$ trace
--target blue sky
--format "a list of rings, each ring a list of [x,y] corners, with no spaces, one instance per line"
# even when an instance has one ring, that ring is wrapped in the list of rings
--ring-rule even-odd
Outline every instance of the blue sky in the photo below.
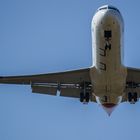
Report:
[[[140,5],[139,1],[113,0],[90,0],[86,1],[80,0],[31,0],[1,0],[0,3],[0,54],[0,75],[10,75],[33,74],[52,72],[62,71],[87,67],[91,65],[91,20],[97,8],[105,4],[111,4],[117,7],[121,11],[125,24],[125,34],[124,38],[125,54],[125,65],[136,67],[140,67],[140,53],[140,34],[139,30],[140,20],[139,16],[140,10],[139,5]],[[93,103],[86,105],[81,104],[78,100],[73,99],[36,94],[32,94],[31,91],[30,86],[0,85],[0,140],[39,140],[83,140],[87,139],[102,140],[123,140],[140,139],[139,133],[140,127],[140,104],[139,102],[134,105],[127,103],[120,104],[113,113],[111,117],[108,117],[104,110],[97,104]]]

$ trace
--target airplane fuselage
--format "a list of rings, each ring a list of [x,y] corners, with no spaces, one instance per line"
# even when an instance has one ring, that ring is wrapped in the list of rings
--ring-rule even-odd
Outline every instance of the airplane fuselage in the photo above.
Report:
[[[96,100],[100,102],[102,104],[117,104],[120,102],[124,92],[126,83],[127,70],[123,64],[123,38],[124,26],[122,17],[119,11],[113,7],[104,6],[104,7],[99,8],[95,15],[94,16],[92,22],[92,41],[93,59],[95,67],[90,71],[91,77],[92,85],[94,85],[94,89],[93,93],[96,97]]]

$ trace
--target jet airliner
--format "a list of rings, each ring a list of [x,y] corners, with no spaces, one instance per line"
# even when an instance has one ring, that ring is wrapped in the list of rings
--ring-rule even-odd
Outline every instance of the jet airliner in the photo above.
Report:
[[[98,9],[93,17],[91,26],[92,38],[92,42],[93,58],[94,65],[88,68],[63,72],[42,74],[36,75],[14,76],[0,76],[0,84],[16,84],[31,85],[32,91],[34,93],[39,93],[51,95],[57,95],[57,91],[59,91],[61,96],[79,98],[80,102],[87,103],[90,101],[98,103],[104,108],[106,112],[107,112],[109,116],[117,105],[123,102],[129,102],[133,104],[137,102],[140,96],[140,69],[133,68],[127,67],[123,64],[123,42],[124,24],[122,16],[120,12],[116,7],[109,5],[104,5]]]

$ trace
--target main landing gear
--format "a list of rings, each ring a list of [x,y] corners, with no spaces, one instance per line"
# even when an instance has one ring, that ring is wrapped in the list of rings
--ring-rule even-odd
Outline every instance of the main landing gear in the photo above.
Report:
[[[90,91],[89,84],[84,82],[85,83],[81,85],[82,89],[81,93],[80,94],[80,102],[84,103],[88,103],[90,99]]]
[[[133,82],[129,81],[131,82],[127,82],[127,88],[133,89],[131,90],[134,92],[128,92],[128,97],[127,97],[129,102],[132,104],[135,104],[138,100],[139,96],[138,98],[139,94],[136,92],[136,88],[140,87],[138,83]]]
[[[80,102],[87,103],[89,102],[90,97],[89,96],[89,92],[83,93],[85,92],[81,92],[80,95]]]
[[[135,104],[138,100],[138,96],[136,92],[133,93],[129,92],[128,95],[128,100],[131,104]]]

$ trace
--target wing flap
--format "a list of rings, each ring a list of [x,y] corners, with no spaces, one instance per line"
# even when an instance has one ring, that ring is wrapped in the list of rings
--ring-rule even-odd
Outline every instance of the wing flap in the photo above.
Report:
[[[38,93],[42,94],[55,95],[57,94],[57,88],[53,87],[48,87],[40,85],[33,85],[31,86],[32,90],[32,93]]]
[[[51,84],[47,85],[37,85],[39,84],[35,85],[37,84],[31,86],[32,90],[32,93],[36,93],[45,94],[52,95],[56,96],[57,95],[57,91],[61,92],[60,93],[60,97],[61,96],[67,97],[80,98],[80,94],[81,90],[80,88],[72,87],[69,86],[68,88],[66,85],[61,85],[58,89],[58,85],[54,84],[56,85],[52,84],[51,86]]]
[[[60,92],[60,96],[69,97],[80,98],[80,95],[81,89],[77,88],[61,88]]]

